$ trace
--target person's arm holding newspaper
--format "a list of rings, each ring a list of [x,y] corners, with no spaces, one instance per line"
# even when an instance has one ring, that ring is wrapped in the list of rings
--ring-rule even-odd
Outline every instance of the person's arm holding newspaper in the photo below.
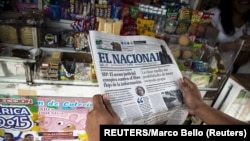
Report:
[[[235,124],[248,124],[244,122],[243,122],[224,113],[216,109],[211,107],[205,103],[202,99],[200,92],[195,84],[190,80],[186,78],[185,78],[178,80],[180,88],[183,92],[184,99],[184,103],[188,106],[190,114],[198,117],[204,122],[207,124],[211,124],[215,125],[215,124],[219,125],[223,125],[230,124],[230,125]]]
[[[222,112],[207,105],[202,99],[200,92],[197,87],[193,82],[186,78],[183,78],[178,81],[180,87],[184,94],[184,101],[187,106],[188,106],[190,114],[194,115],[198,117],[207,124],[219,124],[223,125],[228,124],[248,124],[246,123],[229,116]],[[120,124],[120,119],[116,113],[114,111],[108,99],[107,99],[101,95],[95,95],[93,98],[93,110],[90,111],[87,116],[86,127],[86,132],[89,138],[89,141],[99,141],[100,139],[100,135],[99,131],[100,129],[100,125],[108,124],[111,125]]]

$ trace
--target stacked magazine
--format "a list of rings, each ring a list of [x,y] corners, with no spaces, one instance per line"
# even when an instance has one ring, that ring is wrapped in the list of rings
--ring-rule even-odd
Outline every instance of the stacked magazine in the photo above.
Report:
[[[144,124],[148,125],[153,124],[183,124],[188,114],[188,110],[183,103],[183,95],[178,85],[177,80],[183,77],[172,54],[168,46],[164,40],[159,39],[147,36],[121,36],[95,31],[90,31],[89,36],[89,42],[91,47],[92,55],[95,66],[99,86],[102,93],[108,95],[113,108],[120,117],[122,124]]]

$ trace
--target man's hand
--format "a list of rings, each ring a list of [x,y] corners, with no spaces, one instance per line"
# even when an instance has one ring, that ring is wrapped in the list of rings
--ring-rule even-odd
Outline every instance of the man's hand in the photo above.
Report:
[[[93,109],[88,113],[86,123],[86,132],[90,141],[99,141],[100,139],[100,125],[105,125],[105,124],[109,125],[120,124],[120,119],[113,109],[109,101],[106,96],[99,95],[95,95],[93,98]]]
[[[202,99],[200,92],[197,86],[190,80],[185,77],[183,79],[179,79],[178,84],[179,82],[180,89],[182,90],[185,104],[186,104],[189,109],[190,114],[193,115],[194,115],[195,111],[201,107],[202,105],[206,105],[205,104]]]

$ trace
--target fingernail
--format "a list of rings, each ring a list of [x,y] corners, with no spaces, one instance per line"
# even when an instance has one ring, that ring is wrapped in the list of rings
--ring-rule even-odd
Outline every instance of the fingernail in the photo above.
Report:
[[[88,112],[92,111],[93,110],[93,106],[91,107],[90,107]]]
[[[184,79],[182,78],[180,78],[179,81],[180,83],[184,83]]]
[[[106,93],[102,95],[102,98],[106,100],[109,100],[109,95]]]

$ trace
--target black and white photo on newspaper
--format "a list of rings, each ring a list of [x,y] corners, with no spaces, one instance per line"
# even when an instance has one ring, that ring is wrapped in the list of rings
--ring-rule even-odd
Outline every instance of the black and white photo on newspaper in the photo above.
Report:
[[[172,54],[165,41],[163,40],[147,36],[122,36],[104,33],[97,31],[89,31],[89,40],[91,48],[92,56],[95,66],[95,70],[97,75],[98,83],[100,90],[103,94],[107,94],[115,111],[120,117],[123,124],[182,124],[185,120],[188,113],[187,110],[183,104],[183,95],[178,86],[177,80],[183,77]]]

